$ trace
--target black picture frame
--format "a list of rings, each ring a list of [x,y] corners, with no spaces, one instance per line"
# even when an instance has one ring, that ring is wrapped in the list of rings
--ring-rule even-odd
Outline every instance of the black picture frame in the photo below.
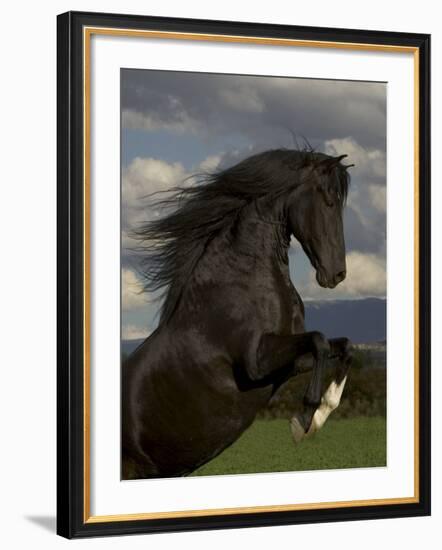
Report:
[[[58,361],[57,384],[57,531],[59,535],[69,538],[208,529],[216,529],[417,516],[430,515],[430,174],[430,36],[426,34],[402,33],[201,20],[93,13],[71,12],[57,16],[57,85],[58,89],[57,112],[57,178],[58,182],[57,261],[58,279],[57,292],[58,310],[57,323]],[[308,510],[266,511],[191,517],[164,517],[115,521],[90,521],[85,512],[86,495],[84,481],[85,471],[84,404],[85,400],[84,343],[84,228],[85,218],[83,189],[84,167],[84,86],[83,75],[85,27],[99,27],[254,37],[259,37],[350,44],[382,45],[414,48],[419,61],[418,87],[419,91],[418,115],[419,119],[419,169],[418,237],[419,249],[418,329],[419,339],[418,361],[419,475],[419,497],[415,502],[407,503],[327,508]]]

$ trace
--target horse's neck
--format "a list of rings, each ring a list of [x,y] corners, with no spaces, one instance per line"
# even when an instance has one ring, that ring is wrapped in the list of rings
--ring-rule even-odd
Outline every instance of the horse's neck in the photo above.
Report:
[[[285,233],[285,226],[275,218],[265,217],[253,208],[246,207],[247,210],[243,212],[208,243],[198,261],[186,287],[191,292],[186,295],[192,299],[185,302],[187,307],[194,307],[194,297],[201,289],[220,281],[229,284],[239,281],[248,280],[251,274],[263,277],[270,281],[277,271],[281,274],[280,281],[284,281],[291,288],[288,260],[288,254],[289,240]]]
[[[289,242],[286,235],[286,228],[285,224],[274,211],[264,214],[258,210],[253,205],[250,209],[240,221],[237,233],[238,247],[245,247],[259,258],[271,260],[283,250],[287,251]]]
[[[288,270],[288,255],[289,240],[286,234],[286,226],[275,210],[264,213],[258,209],[255,204],[247,205],[234,222],[217,237],[207,252],[211,256],[210,261],[218,261],[220,268],[224,270],[228,268],[232,270],[246,271],[258,268],[264,270],[278,268],[283,271]]]

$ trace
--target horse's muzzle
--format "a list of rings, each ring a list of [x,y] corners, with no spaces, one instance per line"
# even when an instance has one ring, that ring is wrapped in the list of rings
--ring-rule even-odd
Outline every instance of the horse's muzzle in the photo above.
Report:
[[[324,288],[328,288],[333,289],[341,282],[345,279],[346,275],[346,271],[344,270],[338,272],[332,276],[328,277],[323,269],[318,269],[316,273],[316,279],[319,285]]]

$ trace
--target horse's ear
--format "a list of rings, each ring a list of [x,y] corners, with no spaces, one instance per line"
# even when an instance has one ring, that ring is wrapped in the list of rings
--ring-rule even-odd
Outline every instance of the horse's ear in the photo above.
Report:
[[[341,155],[337,157],[335,157],[335,159],[336,163],[340,163],[342,159],[346,158],[349,155],[345,154],[342,154],[344,155]]]
[[[340,164],[341,160],[346,157],[349,156],[345,154],[337,157],[330,157],[320,161],[318,166],[322,172],[329,172],[335,167]]]

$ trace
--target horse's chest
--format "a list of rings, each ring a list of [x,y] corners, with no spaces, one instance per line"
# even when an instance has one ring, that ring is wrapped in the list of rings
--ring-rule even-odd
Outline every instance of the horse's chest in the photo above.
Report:
[[[295,328],[300,326],[303,322],[302,304],[291,282],[284,279],[280,278],[275,285],[263,292],[261,296],[262,318],[271,325],[272,331],[278,333],[295,332]]]

